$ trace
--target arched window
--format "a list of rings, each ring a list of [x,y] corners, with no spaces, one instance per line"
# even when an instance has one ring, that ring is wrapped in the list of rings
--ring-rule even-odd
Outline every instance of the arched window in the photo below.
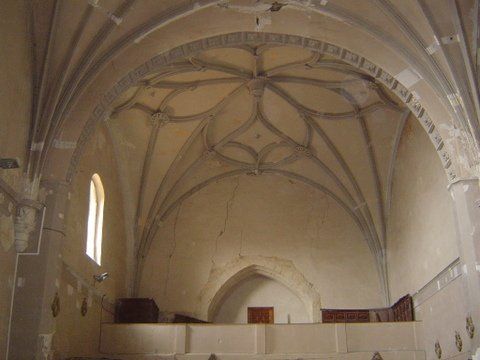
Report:
[[[88,221],[87,245],[86,254],[91,258],[99,265],[101,265],[102,239],[103,217],[104,203],[105,197],[104,190],[99,174],[94,174],[91,179],[90,186]]]

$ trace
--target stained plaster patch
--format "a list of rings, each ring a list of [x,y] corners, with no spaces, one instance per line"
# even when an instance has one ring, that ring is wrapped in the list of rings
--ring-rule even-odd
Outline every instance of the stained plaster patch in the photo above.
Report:
[[[235,5],[231,4],[227,1],[219,4],[218,5],[219,7],[240,12],[241,13],[258,15],[267,11],[271,8],[271,4],[265,2],[259,2],[255,4],[250,6],[244,5]]]
[[[75,149],[77,144],[76,141],[68,141],[55,139],[53,142],[53,147],[57,149]]]
[[[44,143],[43,142],[39,142],[37,143],[32,143],[30,149],[32,151],[42,151],[43,147],[44,147]]]
[[[434,35],[434,40],[426,49],[429,54],[432,55],[440,49],[440,43],[437,37],[435,36]]]
[[[0,243],[2,247],[5,252],[9,251],[12,247],[14,243],[14,228],[13,215],[8,215],[0,214]]]
[[[268,14],[263,14],[256,17],[256,21],[255,30],[258,31],[262,31],[266,25],[271,25],[272,21],[271,16]]]
[[[6,200],[4,194],[0,193],[0,243],[4,251],[9,251],[14,243],[14,221],[13,216],[14,206],[10,201]]]
[[[96,147],[99,149],[103,149],[106,145],[107,141],[105,136],[103,132],[98,132],[98,134],[96,138]]]
[[[457,34],[453,34],[451,35],[445,36],[441,38],[441,42],[446,45],[447,45],[459,42],[460,40],[459,35]]]
[[[13,190],[17,192],[21,192],[22,178],[22,169],[20,168],[16,168],[14,169],[10,169],[7,171],[0,170],[0,176],[5,183],[10,186]],[[1,188],[0,191],[1,193]],[[1,205],[1,200],[0,203]]]
[[[42,354],[45,359],[50,359],[52,355],[52,349],[53,339],[54,333],[51,333],[47,334],[39,334],[39,338],[41,345],[41,350]]]
[[[406,68],[396,75],[395,78],[403,85],[407,88],[410,88],[421,80],[421,77],[417,72],[410,68]]]
[[[126,137],[123,134],[118,128],[113,126],[109,126],[109,129],[113,130],[115,136],[120,147],[124,147],[129,148],[133,150],[136,149],[136,145],[129,141],[128,141]]]
[[[455,162],[459,164],[462,170],[466,172],[463,176],[466,177],[472,176],[476,177],[474,173],[475,169],[470,166],[471,161],[465,156],[459,155],[457,149],[460,148],[468,148],[467,135],[465,131],[457,128],[452,125],[448,124],[441,124],[437,126],[446,136],[444,134],[443,140],[448,149],[449,153],[453,156],[455,156]]]
[[[370,94],[367,83],[363,81],[348,82],[346,81],[342,86],[344,90],[348,92],[354,99],[357,104],[360,105],[365,105],[367,102],[369,98]]]
[[[120,25],[123,20],[121,17],[119,17],[115,16],[112,12],[104,8],[99,4],[99,0],[88,0],[88,3],[97,10],[103,14],[118,26],[119,25]]]

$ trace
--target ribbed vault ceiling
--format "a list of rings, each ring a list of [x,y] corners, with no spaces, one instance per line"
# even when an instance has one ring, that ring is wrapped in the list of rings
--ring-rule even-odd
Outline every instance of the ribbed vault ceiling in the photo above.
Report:
[[[184,200],[206,186],[230,176],[273,174],[308,184],[313,190],[325,193],[347,212],[363,234],[376,258],[381,278],[385,276],[383,252],[385,240],[385,226],[391,187],[393,163],[400,134],[409,112],[400,106],[400,101],[373,78],[348,64],[308,50],[294,47],[257,44],[210,50],[178,61],[149,76],[116,101],[109,123],[129,169],[129,182],[136,191],[137,256],[141,264],[158,229],[175,208]]]
[[[36,198],[42,180],[72,183],[86,145],[99,124],[107,118],[119,160],[128,244],[129,277],[134,271],[133,243],[141,264],[162,223],[182,200],[223,177],[246,174],[264,179],[277,175],[310,184],[313,191],[322,191],[343,207],[360,229],[375,256],[385,289],[385,225],[388,215],[395,151],[409,111],[397,106],[408,107],[422,124],[438,154],[450,182],[478,176],[479,106],[476,67],[478,10],[471,1],[401,0],[287,0],[275,2],[271,0],[42,0],[27,3],[31,13],[28,30],[32,40],[32,95],[30,132],[25,170],[28,175],[28,197]]]

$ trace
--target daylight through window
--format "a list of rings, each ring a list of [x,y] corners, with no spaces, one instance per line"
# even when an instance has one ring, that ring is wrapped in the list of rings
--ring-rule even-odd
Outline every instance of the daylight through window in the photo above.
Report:
[[[95,261],[99,265],[101,265],[102,237],[103,220],[104,198],[104,190],[99,174],[94,174],[91,179],[90,186],[89,208],[88,219],[87,247],[86,251],[87,255]]]

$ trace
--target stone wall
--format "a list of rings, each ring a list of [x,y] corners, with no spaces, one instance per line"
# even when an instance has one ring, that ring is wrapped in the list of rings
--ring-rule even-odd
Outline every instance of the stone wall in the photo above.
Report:
[[[20,169],[0,170],[0,284],[2,284],[0,288],[0,358],[3,358],[6,351],[12,292],[16,256],[14,242],[13,224],[15,212],[15,201],[7,195],[13,191],[19,193],[22,189],[22,175],[25,169],[26,146],[30,119],[30,96],[31,84],[29,40],[28,36],[26,3],[22,1],[8,0],[2,2],[0,14],[0,51],[2,58],[0,65],[0,105],[2,112],[0,119],[0,158],[18,158]]]
[[[113,321],[113,304],[116,298],[126,296],[126,245],[123,214],[123,202],[112,145],[109,139],[107,130],[102,126],[97,131],[88,146],[72,184],[66,226],[66,240],[62,250],[63,268],[61,272],[59,290],[60,301],[62,305],[57,321],[57,330],[54,340],[54,348],[60,356],[92,356],[97,354],[101,321]],[[95,173],[100,175],[105,191],[105,201],[101,266],[97,265],[86,253],[87,218],[91,175]],[[109,278],[100,284],[93,285],[93,274],[109,272]],[[87,305],[87,313],[83,317],[81,310],[84,299]]]

